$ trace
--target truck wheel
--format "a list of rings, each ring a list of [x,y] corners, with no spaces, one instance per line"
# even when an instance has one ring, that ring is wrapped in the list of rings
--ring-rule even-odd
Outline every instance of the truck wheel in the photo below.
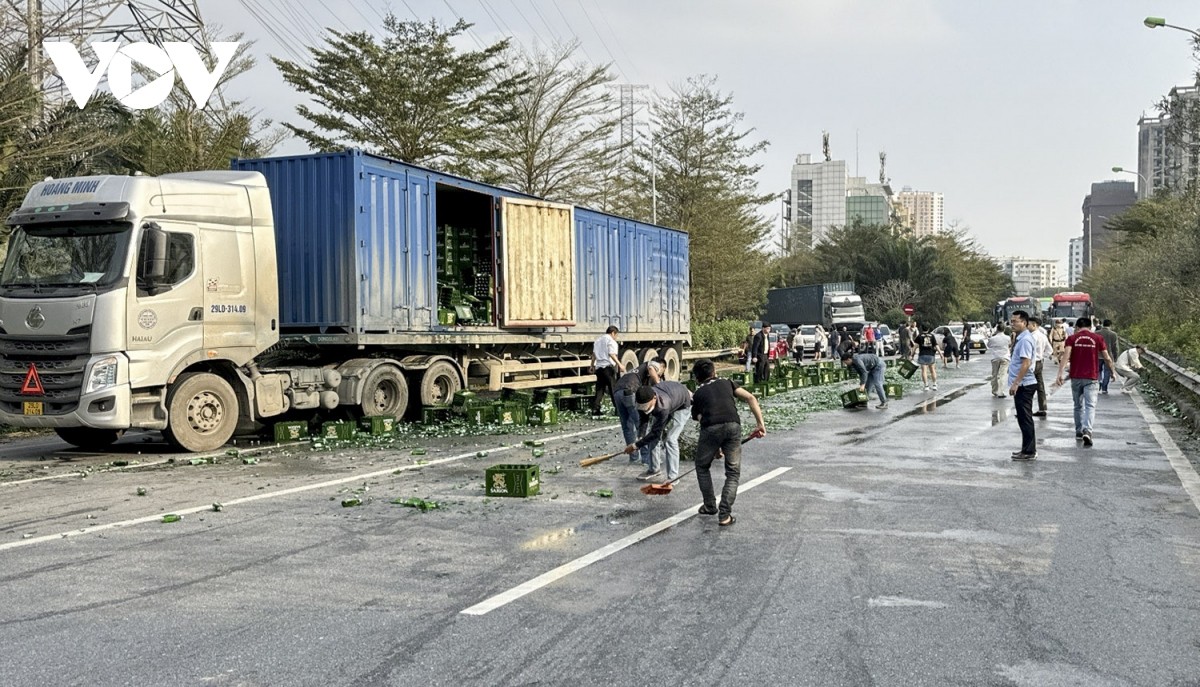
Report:
[[[362,386],[360,408],[365,417],[382,416],[402,417],[407,409],[409,398],[408,384],[402,372],[396,367],[389,365],[381,365],[369,374]]]
[[[627,350],[619,356],[620,365],[622,374],[630,372],[634,370],[639,366],[640,362],[636,353],[631,350]]]
[[[446,405],[450,404],[455,393],[462,388],[457,369],[453,364],[445,360],[441,360],[429,366],[422,375],[420,389],[420,400],[423,406]]]
[[[665,362],[665,379],[672,381],[679,381],[681,373],[681,362],[679,350],[675,347],[664,349],[663,354],[663,358]]]
[[[639,352],[640,363],[645,363],[656,359],[659,355],[658,350],[654,348],[645,348]]]
[[[55,432],[64,441],[77,447],[90,450],[99,450],[107,448],[123,436],[125,430],[88,428],[84,427],[73,427],[69,428],[56,428]]]
[[[215,450],[229,441],[237,425],[239,413],[239,405],[232,387],[222,377],[209,373],[192,373],[181,377],[171,390],[168,401],[168,427],[163,433],[166,440],[173,445],[188,451],[199,452]]]

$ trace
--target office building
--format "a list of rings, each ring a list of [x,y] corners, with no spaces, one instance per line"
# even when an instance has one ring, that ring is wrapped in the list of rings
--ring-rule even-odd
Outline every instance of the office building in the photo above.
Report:
[[[908,187],[904,187],[897,196],[897,203],[906,208],[906,213],[911,222],[906,226],[916,238],[932,235],[941,232],[944,226],[943,207],[944,203],[943,194],[935,192],[914,191]]]
[[[849,177],[847,181],[846,202],[846,222],[851,225],[856,219],[864,225],[890,226],[892,221],[892,189],[886,184],[869,184],[864,177]]]
[[[792,243],[797,246],[815,246],[832,227],[840,227],[846,225],[847,193],[847,169],[845,161],[840,160],[812,162],[810,154],[799,154],[796,159],[791,176],[792,206]]]
[[[1037,290],[1047,288],[1057,288],[1061,286],[1057,260],[1035,259],[1020,257],[1006,257],[999,260],[1001,267],[1012,280],[1017,295],[1028,295]]]
[[[1083,273],[1083,246],[1084,238],[1081,236],[1069,240],[1067,287],[1072,289],[1081,280]]]
[[[1083,274],[1099,260],[1112,242],[1112,231],[1106,226],[1109,221],[1122,213],[1137,201],[1137,196],[1134,183],[1126,181],[1104,181],[1091,184],[1091,193],[1085,197],[1082,207],[1083,220],[1082,255]]]

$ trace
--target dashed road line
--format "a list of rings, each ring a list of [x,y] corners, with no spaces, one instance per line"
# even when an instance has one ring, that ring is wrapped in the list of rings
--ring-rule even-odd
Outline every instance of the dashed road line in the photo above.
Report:
[[[587,567],[664,530],[695,516],[700,504],[695,504],[677,514],[558,567],[513,588],[489,598],[460,612],[469,615],[483,615],[563,578],[572,573]],[[780,467],[750,481],[738,488],[739,495],[792,469],[791,467]]]
[[[478,450],[416,464],[393,467],[331,480],[223,501],[223,506],[231,506],[290,495],[389,475],[397,472],[421,469],[477,456]],[[153,515],[78,529],[0,544],[0,551],[8,550],[61,539],[162,520],[163,512]],[[568,439],[603,431],[612,431],[616,425],[609,425],[561,435],[541,438],[540,441],[555,441]],[[172,514],[187,515],[212,510],[212,504],[169,510]],[[489,450],[489,455],[524,448],[524,443],[517,443]]]

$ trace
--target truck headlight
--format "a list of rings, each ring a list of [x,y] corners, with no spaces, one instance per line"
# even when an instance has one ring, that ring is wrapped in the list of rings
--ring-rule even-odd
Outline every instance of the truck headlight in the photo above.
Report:
[[[118,372],[118,359],[115,357],[108,357],[96,361],[92,366],[84,392],[89,393],[114,386],[116,383]]]

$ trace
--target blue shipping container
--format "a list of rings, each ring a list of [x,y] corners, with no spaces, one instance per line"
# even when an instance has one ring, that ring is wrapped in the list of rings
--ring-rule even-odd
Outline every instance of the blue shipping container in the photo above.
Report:
[[[438,226],[471,224],[488,236],[494,264],[476,265],[482,275],[494,270],[497,293],[531,287],[527,284],[505,283],[504,238],[517,233],[504,225],[501,204],[538,200],[512,191],[353,150],[335,153],[232,161],[232,169],[261,172],[266,178],[272,198],[279,267],[280,318],[284,332],[341,333],[357,341],[387,342],[389,335],[441,334],[493,336],[515,329],[503,327],[503,312],[484,324],[457,326],[439,325]],[[573,210],[573,326],[519,327],[520,334],[597,335],[614,324],[627,334],[662,335],[662,340],[677,340],[689,332],[688,236],[684,233],[576,206]]]

